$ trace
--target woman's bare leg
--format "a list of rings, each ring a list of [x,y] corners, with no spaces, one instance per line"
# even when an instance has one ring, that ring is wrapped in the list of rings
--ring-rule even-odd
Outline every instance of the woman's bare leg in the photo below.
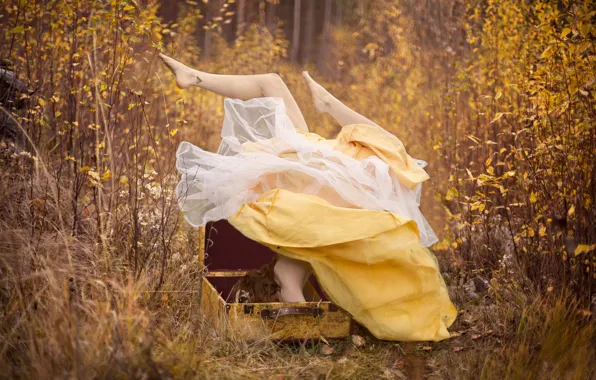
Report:
[[[315,107],[319,113],[327,113],[339,122],[341,126],[352,124],[364,124],[382,128],[371,120],[351,109],[336,98],[323,87],[311,78],[308,72],[304,71],[303,76],[310,91]]]
[[[279,297],[281,302],[306,302],[303,292],[303,289],[312,271],[312,268],[308,262],[293,259],[282,255],[278,255],[278,259],[274,267],[274,276],[275,280],[280,287]]]
[[[176,77],[177,85],[181,88],[187,88],[191,86],[196,86],[213,92],[226,97],[247,100],[260,97],[280,97],[284,101],[287,114],[296,129],[308,130],[306,122],[294,98],[281,78],[276,74],[244,75],[224,75],[207,73],[190,68],[179,62],[160,53],[160,57]],[[302,290],[312,269],[308,263],[280,255],[274,267],[275,280],[280,286],[280,297],[283,302],[305,302]]]
[[[296,129],[308,131],[306,122],[295,100],[284,82],[279,75],[272,73],[268,74],[248,75],[229,75],[215,74],[203,72],[190,68],[179,62],[163,54],[158,54],[171,71],[175,74],[177,83],[180,88],[186,88],[192,86],[196,86],[208,90],[226,97],[248,100],[253,98],[264,97],[280,97],[284,101],[287,114]]]

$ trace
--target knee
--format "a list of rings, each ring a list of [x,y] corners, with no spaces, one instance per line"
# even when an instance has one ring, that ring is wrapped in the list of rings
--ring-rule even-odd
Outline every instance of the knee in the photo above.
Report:
[[[269,86],[273,86],[278,87],[285,86],[285,84],[283,80],[279,74],[275,73],[267,73],[269,74],[265,74],[265,79]]]
[[[278,73],[270,73],[266,74],[270,81],[280,82],[284,82],[283,81],[281,77]]]

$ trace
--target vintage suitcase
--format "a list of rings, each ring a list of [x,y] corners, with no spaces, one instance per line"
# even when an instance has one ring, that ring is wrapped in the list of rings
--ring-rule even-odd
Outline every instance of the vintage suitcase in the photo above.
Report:
[[[349,335],[352,322],[351,317],[346,311],[329,302],[313,275],[305,287],[305,298],[311,302],[291,303],[236,303],[231,291],[234,285],[248,270],[257,269],[271,261],[274,254],[270,249],[247,238],[239,232],[226,221],[219,221],[208,225],[200,230],[200,260],[206,273],[201,282],[200,297],[200,308],[209,321],[224,335],[232,339],[252,341],[268,338],[274,340],[290,340],[323,338],[328,339],[345,337]]]

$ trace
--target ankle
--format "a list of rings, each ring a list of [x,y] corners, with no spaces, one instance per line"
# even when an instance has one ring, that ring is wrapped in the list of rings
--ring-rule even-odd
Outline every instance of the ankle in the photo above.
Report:
[[[311,78],[307,71],[303,72],[303,76],[309,89],[315,108],[318,113],[330,113],[332,106],[332,104],[335,99],[326,89]]]
[[[281,286],[279,293],[281,297],[279,297],[281,302],[306,302],[302,289],[297,288],[292,286],[288,286],[288,284],[285,286]]]
[[[159,56],[165,64],[175,76],[176,80],[177,86],[183,89],[195,85],[199,85],[202,81],[199,75],[200,72],[190,68],[179,62],[167,56],[160,54]]]

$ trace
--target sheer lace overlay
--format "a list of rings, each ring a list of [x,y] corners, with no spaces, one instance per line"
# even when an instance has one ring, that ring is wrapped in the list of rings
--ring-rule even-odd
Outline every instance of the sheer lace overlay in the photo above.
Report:
[[[296,130],[286,115],[283,101],[278,98],[258,98],[247,101],[226,99],[224,105],[225,114],[222,132],[222,140],[217,153],[208,152],[188,142],[182,142],[177,152],[177,168],[182,175],[177,191],[180,207],[186,214],[187,221],[194,226],[202,226],[209,222],[228,218],[235,215],[243,204],[253,202],[263,193],[276,188],[319,197],[335,206],[393,212],[416,222],[422,245],[429,246],[437,242],[437,238],[419,209],[421,183],[411,190],[401,184],[386,162],[374,155],[360,160],[347,156],[330,144],[315,142]],[[427,166],[423,160],[414,160],[421,167]]]

